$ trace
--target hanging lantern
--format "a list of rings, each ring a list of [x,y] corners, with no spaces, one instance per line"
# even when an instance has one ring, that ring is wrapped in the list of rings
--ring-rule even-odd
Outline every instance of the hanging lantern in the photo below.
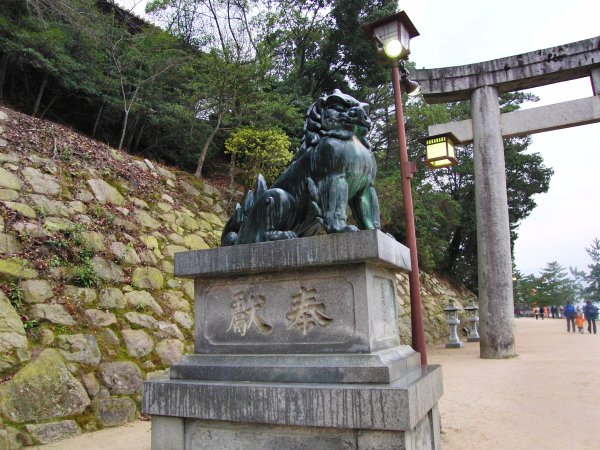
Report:
[[[457,165],[458,161],[455,156],[454,146],[459,143],[457,139],[452,133],[439,134],[441,135],[430,136],[422,140],[426,146],[426,153],[425,164],[432,169],[447,167]]]

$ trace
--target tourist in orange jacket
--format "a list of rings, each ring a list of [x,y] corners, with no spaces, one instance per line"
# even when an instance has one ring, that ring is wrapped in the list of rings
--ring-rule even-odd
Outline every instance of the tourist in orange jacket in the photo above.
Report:
[[[584,317],[583,313],[580,308],[577,308],[577,312],[575,320],[575,323],[578,329],[581,334],[584,334]]]

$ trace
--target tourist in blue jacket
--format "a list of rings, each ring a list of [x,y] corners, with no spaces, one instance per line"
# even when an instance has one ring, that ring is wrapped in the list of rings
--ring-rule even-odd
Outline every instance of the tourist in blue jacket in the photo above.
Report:
[[[564,309],[564,315],[567,321],[567,331],[570,332],[570,331],[575,332],[575,320],[576,312],[574,307],[572,303],[573,302],[569,300],[565,306]]]
[[[592,333],[596,334],[597,332],[596,324],[596,320],[598,317],[598,308],[592,304],[591,300],[586,300],[586,304],[583,309],[584,316],[588,323],[588,333]]]

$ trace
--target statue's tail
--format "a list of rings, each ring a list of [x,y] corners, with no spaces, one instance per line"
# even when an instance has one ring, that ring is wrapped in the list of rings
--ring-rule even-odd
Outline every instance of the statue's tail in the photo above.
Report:
[[[249,190],[243,202],[243,206],[238,203],[236,205],[235,211],[226,224],[222,233],[221,240],[221,246],[230,246],[236,244],[239,232],[244,222],[255,203],[255,199],[259,198],[267,189],[267,185],[263,176],[260,173],[257,178],[257,185],[255,191]]]

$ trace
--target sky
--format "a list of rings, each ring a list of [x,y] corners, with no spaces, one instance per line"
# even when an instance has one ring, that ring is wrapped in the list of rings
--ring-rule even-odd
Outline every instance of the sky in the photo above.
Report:
[[[600,0],[502,0],[485,2],[474,0],[399,0],[399,8],[404,9],[421,35],[411,41],[411,58],[418,68],[434,68],[470,64],[519,54],[599,36],[600,32]],[[530,215],[520,223],[515,248],[516,267],[521,273],[538,275],[548,262],[556,261],[566,268],[571,266],[586,269],[591,260],[585,251],[600,234],[600,203],[595,195],[600,185],[600,144],[592,139],[600,137],[600,123],[533,135],[528,152],[540,153],[546,166],[555,169],[548,193],[535,196],[537,206]],[[540,97],[540,101],[524,107],[534,107],[592,96],[592,90],[589,77],[529,90]],[[127,9],[137,4],[136,12],[142,15],[144,0],[117,0]]]

